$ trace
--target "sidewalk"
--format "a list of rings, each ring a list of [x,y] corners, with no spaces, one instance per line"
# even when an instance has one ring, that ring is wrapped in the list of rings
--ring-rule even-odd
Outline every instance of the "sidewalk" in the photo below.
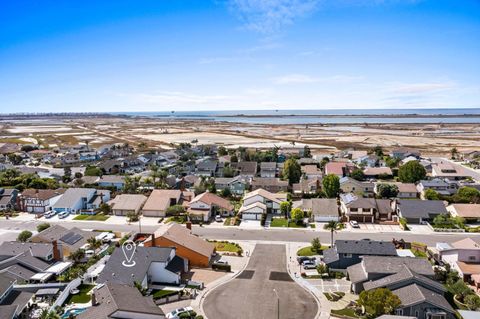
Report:
[[[313,295],[317,301],[319,307],[318,312],[316,318],[322,319],[326,319],[330,318],[331,307],[330,303],[323,294],[317,288],[301,277],[301,268],[298,264],[296,257],[296,253],[299,249],[310,245],[310,243],[286,243],[287,259],[287,270],[292,278],[301,286],[303,287]]]

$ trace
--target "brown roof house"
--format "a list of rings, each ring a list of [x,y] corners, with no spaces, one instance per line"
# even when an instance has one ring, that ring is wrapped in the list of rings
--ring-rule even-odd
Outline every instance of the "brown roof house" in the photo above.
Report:
[[[112,214],[118,216],[127,216],[129,213],[138,215],[143,205],[147,201],[147,197],[145,195],[137,194],[122,194],[117,196],[108,202],[112,209]]]
[[[52,189],[25,189],[18,198],[19,206],[20,210],[31,213],[43,213],[51,209],[51,208],[60,198],[65,191],[64,189],[50,190]]]
[[[165,217],[167,209],[171,206],[177,205],[181,205],[189,201],[194,197],[194,193],[192,192],[177,190],[156,190],[158,189],[152,191],[152,192],[145,203],[142,210],[143,215],[147,217]]]
[[[190,229],[174,223],[172,223],[166,228],[164,227],[160,228],[147,239],[144,243],[145,247],[176,247],[176,254],[181,257],[188,260],[191,266],[202,267],[209,267],[212,257],[215,252],[215,246],[207,241],[192,234]]]
[[[362,198],[350,193],[345,194],[341,194],[340,197],[341,210],[347,218],[348,221],[354,220],[360,222],[364,222],[372,223],[376,220],[381,220],[388,221],[397,219],[397,215],[394,215],[394,210],[392,206],[393,202],[388,199]]]
[[[234,212],[234,206],[227,200],[215,194],[209,192],[205,192],[197,196],[190,201],[188,209],[189,216],[192,221],[203,221],[207,222],[215,215],[228,216],[232,216]]]
[[[259,189],[263,189],[273,193],[280,192],[287,192],[288,190],[288,181],[284,181],[279,178],[265,178],[259,177],[257,178],[253,178],[251,181],[251,187],[252,191]]]
[[[468,222],[477,222],[480,218],[480,204],[461,204],[455,203],[457,204],[452,204],[446,207],[447,211],[451,214],[451,216],[457,217],[461,217],[467,221]]]

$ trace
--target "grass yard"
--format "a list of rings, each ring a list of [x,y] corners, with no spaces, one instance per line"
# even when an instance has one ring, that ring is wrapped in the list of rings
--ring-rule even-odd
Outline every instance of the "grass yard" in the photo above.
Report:
[[[159,299],[168,296],[175,295],[179,293],[178,291],[175,291],[163,289],[164,290],[159,290],[155,291],[152,295],[153,297],[153,299]]]
[[[307,246],[302,248],[297,251],[297,255],[300,256],[311,256],[318,255],[323,253],[323,250],[328,249],[328,247],[324,246],[321,247],[321,252],[313,251],[311,246]]]
[[[69,296],[66,301],[66,304],[75,303],[88,303],[91,299],[91,294],[87,294],[94,288],[94,285],[87,285],[81,284],[78,288],[80,292],[78,294]]]
[[[236,243],[225,241],[213,241],[212,243],[215,245],[216,251],[223,252],[232,252],[238,254],[239,252],[243,252],[243,249]]]
[[[337,292],[333,293],[324,293],[325,296],[329,301],[334,302],[338,301],[344,297],[345,295],[345,293],[341,292]]]
[[[427,254],[424,252],[417,250],[411,250],[415,256],[416,257],[423,258],[427,258]]]
[[[167,224],[171,222],[175,222],[181,224],[182,224],[186,223],[187,219],[187,217],[185,216],[171,216],[164,220],[164,223]]]
[[[355,313],[354,309],[350,308],[343,308],[345,309],[335,310],[331,310],[331,314],[336,315],[343,316],[341,317],[358,318],[365,318],[362,316],[357,316]]]
[[[88,221],[105,221],[111,216],[103,215],[79,215],[73,218],[75,219],[72,220],[78,220],[83,221],[81,220]]]
[[[292,221],[288,222],[288,220],[284,218],[272,218],[272,220],[270,224],[270,227],[280,227],[299,228],[304,228],[307,227],[303,224],[296,224],[296,222]]]

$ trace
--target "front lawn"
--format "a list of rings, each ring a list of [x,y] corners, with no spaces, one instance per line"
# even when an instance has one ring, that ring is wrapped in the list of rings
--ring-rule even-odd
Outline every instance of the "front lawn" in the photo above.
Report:
[[[342,317],[357,318],[363,318],[365,317],[356,315],[355,310],[351,308],[343,308],[345,309],[335,310],[331,310],[331,314],[336,315],[338,315]]]
[[[316,251],[312,250],[312,246],[308,246],[302,248],[297,251],[297,255],[300,256],[311,256],[323,254],[323,250],[328,249],[328,247],[326,246],[322,246],[320,250],[321,251]]]
[[[76,289],[79,289],[79,293],[74,295],[70,294],[66,301],[66,304],[75,303],[88,303],[91,299],[91,294],[87,294],[96,286],[92,285],[86,285],[82,284]]]
[[[164,223],[167,224],[171,222],[175,222],[181,224],[182,224],[186,223],[187,219],[187,217],[182,215],[178,215],[180,216],[172,216],[165,219]]]
[[[111,216],[104,215],[100,215],[79,215],[73,218],[75,219],[72,220],[89,221],[105,221]]]
[[[345,296],[345,293],[343,292],[339,292],[329,293],[325,292],[324,294],[327,299],[331,302],[335,302],[340,300],[341,299]]]
[[[272,218],[270,225],[270,227],[280,227],[299,228],[304,228],[307,226],[302,223],[303,224],[298,224],[294,221],[290,220],[289,222],[286,218]]]
[[[216,251],[223,252],[230,252],[238,254],[241,254],[243,251],[239,244],[233,242],[223,241],[213,241],[211,242],[215,245]]]

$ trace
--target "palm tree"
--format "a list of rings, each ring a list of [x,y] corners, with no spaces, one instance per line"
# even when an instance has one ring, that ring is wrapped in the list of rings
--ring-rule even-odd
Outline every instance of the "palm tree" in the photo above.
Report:
[[[40,319],[60,319],[61,317],[57,313],[53,311],[49,311],[49,309],[44,309],[41,314]]]
[[[337,221],[332,221],[334,220],[330,221],[326,224],[325,223],[324,229],[329,230],[330,230],[331,234],[331,247],[333,247],[333,240],[334,232],[338,230],[342,227],[343,224]]]
[[[90,237],[92,238],[87,239],[87,243],[88,243],[91,249],[95,250],[101,247],[102,246],[102,242],[95,237]]]
[[[73,252],[69,255],[69,259],[75,261],[73,262],[77,263],[85,257],[85,251],[82,249],[77,249],[77,250]]]

